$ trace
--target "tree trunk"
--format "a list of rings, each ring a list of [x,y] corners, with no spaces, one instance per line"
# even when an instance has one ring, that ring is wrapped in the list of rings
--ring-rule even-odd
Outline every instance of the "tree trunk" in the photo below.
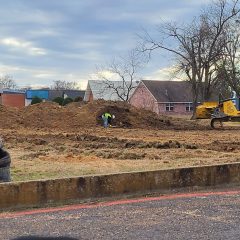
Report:
[[[198,98],[197,93],[193,98],[193,104],[192,102],[193,106],[193,114],[191,118],[191,120],[197,119],[196,118],[196,110],[198,103]]]
[[[193,114],[191,118],[191,120],[197,119],[196,118],[196,108],[198,104],[199,87],[199,85],[198,85],[196,76],[193,72],[192,83],[192,84],[193,102],[192,100],[193,108]]]

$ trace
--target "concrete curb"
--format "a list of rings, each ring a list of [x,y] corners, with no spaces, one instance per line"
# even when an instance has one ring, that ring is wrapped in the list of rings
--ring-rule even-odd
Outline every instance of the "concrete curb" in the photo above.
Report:
[[[223,184],[235,184],[240,183],[240,163],[235,163],[231,164],[227,164],[213,166],[195,167],[174,169],[154,171],[125,173],[117,174],[79,177],[59,179],[23,182],[7,183],[0,183],[0,209],[34,207],[52,203],[56,204],[65,203],[71,201],[77,201],[105,197],[114,197],[125,194],[138,194],[156,191],[176,189],[179,188],[199,186],[200,187],[209,186],[215,186]]]

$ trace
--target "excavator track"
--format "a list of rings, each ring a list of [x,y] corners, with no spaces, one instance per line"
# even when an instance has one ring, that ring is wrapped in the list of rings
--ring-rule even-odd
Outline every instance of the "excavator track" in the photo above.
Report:
[[[223,119],[221,118],[213,118],[212,117],[211,122],[210,124],[213,129],[223,129]]]
[[[225,129],[239,129],[240,127],[240,117],[238,116],[234,117],[224,116],[225,117],[220,117],[212,118],[210,124],[213,129],[220,129],[218,130]]]

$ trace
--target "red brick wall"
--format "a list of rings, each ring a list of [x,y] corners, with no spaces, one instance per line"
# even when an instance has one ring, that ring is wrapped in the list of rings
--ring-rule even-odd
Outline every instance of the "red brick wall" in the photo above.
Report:
[[[185,115],[192,114],[192,112],[188,112],[186,111],[186,107],[185,103],[174,103],[174,110],[169,112],[167,111],[166,110],[166,104],[164,103],[158,103],[159,113],[161,113],[171,115],[183,115],[183,114]]]
[[[9,93],[3,93],[2,96],[2,105],[8,106],[21,108],[25,106],[25,94],[11,93],[13,94]]]
[[[159,111],[158,106],[155,99],[148,90],[143,83],[140,83],[139,85],[134,92],[130,99],[130,104],[138,108],[143,108],[157,113],[158,115]]]

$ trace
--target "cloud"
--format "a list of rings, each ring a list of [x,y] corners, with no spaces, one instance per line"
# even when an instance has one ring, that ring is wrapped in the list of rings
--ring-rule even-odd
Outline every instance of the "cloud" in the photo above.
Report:
[[[100,17],[102,20],[111,21],[115,21],[119,22],[121,21],[126,22],[137,23],[139,26],[144,25],[158,24],[162,22],[163,21],[170,21],[175,20],[179,17],[185,12],[186,12],[190,9],[186,7],[187,8],[174,9],[170,9],[167,11],[163,9],[152,9],[148,12],[144,12],[143,8],[142,11],[138,12],[122,12],[119,14],[106,14],[102,13]]]
[[[13,38],[9,37],[11,38],[4,38],[0,40],[0,44],[4,45],[5,46],[9,47],[9,49],[15,51],[19,51],[19,50],[24,52],[30,55],[36,56],[39,55],[45,55],[47,54],[46,50],[45,50],[41,48],[35,47],[32,42],[16,39],[17,38]]]
[[[24,24],[29,24],[29,23],[37,25],[47,26],[61,23],[67,20],[63,13],[52,9],[47,10],[47,4],[46,6],[45,4],[46,8],[39,8],[35,6],[37,5],[31,5],[31,1],[13,0],[10,1],[7,1],[3,3],[1,1],[1,7],[0,11],[1,17],[1,22],[5,24],[16,24],[16,27],[20,26],[18,25],[24,26]]]
[[[24,87],[35,89],[48,88],[49,88],[49,86],[45,84],[31,84],[23,86]]]
[[[47,37],[59,37],[64,34],[60,32],[55,29],[49,28],[51,27],[47,28],[46,27],[44,28],[38,28],[37,30],[35,29],[31,29],[27,30],[27,34],[32,38]]]
[[[148,75],[144,76],[143,79],[146,80],[175,80],[173,81],[182,80],[180,79],[176,76],[175,77],[174,71],[174,67],[173,65],[171,66],[165,67],[154,71]]]
[[[120,78],[117,76],[118,75],[107,70],[100,70],[95,73],[90,74],[90,79],[95,80],[101,78],[101,79],[104,78],[111,80],[117,80]]]
[[[35,87],[33,88],[42,87],[50,87],[52,84],[54,80],[61,80],[72,81],[76,82],[78,87],[79,86],[81,89],[85,89],[88,79],[90,79],[90,75],[88,73],[80,72],[75,71],[71,72],[67,69],[60,69],[62,70],[57,69],[49,68],[50,69],[42,68],[41,69],[32,67],[26,68],[17,66],[9,65],[5,65],[0,63],[1,75],[2,76],[6,75],[10,75],[20,88],[21,87]]]
[[[121,3],[115,3],[115,5],[111,4],[103,4],[101,7],[101,11],[96,12],[96,18],[101,21],[120,22],[126,22],[131,24],[129,25],[143,25],[158,24],[164,21],[171,21],[182,20],[182,17],[186,14],[191,15],[195,13],[195,10],[199,10],[204,5],[211,2],[213,0],[184,0],[178,1],[174,0],[164,1],[148,1],[142,0],[134,1],[122,0]]]
[[[75,53],[59,52],[53,52],[52,54],[56,55],[54,56],[59,56],[67,59],[89,61],[94,61],[96,62],[100,60],[101,58],[101,54],[99,52],[95,51],[87,51],[84,53]]]
[[[16,80],[19,85],[33,84],[48,85],[54,80],[62,80],[77,81],[81,86],[86,85],[87,79],[92,78],[95,65],[101,65],[120,55],[124,55],[129,50],[136,46],[137,38],[136,33],[140,32],[142,27],[150,31],[162,20],[187,21],[198,12],[202,5],[211,1],[209,0],[183,0],[179,1],[173,0],[123,0],[119,1],[107,0],[90,0],[86,1],[72,0],[41,0],[37,1],[25,0],[12,0],[10,1],[2,1],[0,12],[1,16],[0,41],[0,49],[1,53],[0,68],[2,73],[10,74]],[[145,75],[150,79],[164,79],[169,78],[166,69],[156,70],[159,66],[166,66],[166,58],[160,54],[156,53],[158,55],[154,67],[149,68]]]
[[[15,66],[2,64],[0,63],[1,74],[5,75],[10,73],[15,72],[22,71],[20,72],[28,71],[27,69],[19,66]]]
[[[192,6],[200,6],[198,5],[202,6],[213,2],[212,0],[197,0],[199,1],[192,0],[190,3]],[[187,5],[188,3],[189,5],[189,0],[185,0],[184,1]]]

